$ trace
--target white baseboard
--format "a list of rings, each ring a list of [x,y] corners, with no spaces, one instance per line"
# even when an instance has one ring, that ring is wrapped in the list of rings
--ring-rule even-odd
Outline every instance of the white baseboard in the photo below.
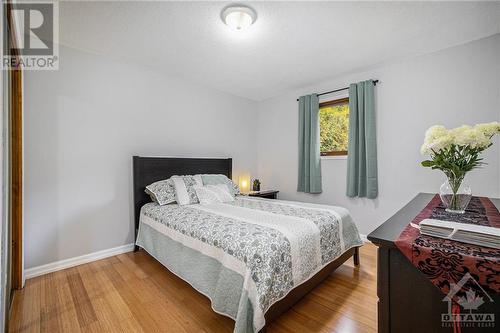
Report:
[[[72,258],[66,259],[51,263],[27,269],[24,272],[24,276],[28,279],[53,272],[76,266],[120,254],[133,251],[134,247],[133,243],[125,245],[103,250],[80,256]]]

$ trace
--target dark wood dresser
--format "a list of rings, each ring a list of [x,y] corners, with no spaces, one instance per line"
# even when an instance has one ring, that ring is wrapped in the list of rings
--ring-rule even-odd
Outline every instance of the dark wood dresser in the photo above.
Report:
[[[378,284],[377,291],[379,300],[378,305],[378,333],[409,333],[414,332],[425,333],[444,332],[449,333],[453,332],[453,327],[442,325],[441,314],[447,313],[448,305],[443,299],[445,295],[436,287],[419,271],[413,265],[399,250],[394,243],[402,231],[430,201],[434,195],[421,193],[414,198],[410,202],[378,228],[368,235],[369,240],[378,246]],[[500,332],[500,294],[491,295],[494,301],[486,303],[481,306],[481,313],[495,313],[495,328],[473,327],[461,327],[461,333],[480,332]],[[500,211],[500,199],[491,199],[491,200]]]

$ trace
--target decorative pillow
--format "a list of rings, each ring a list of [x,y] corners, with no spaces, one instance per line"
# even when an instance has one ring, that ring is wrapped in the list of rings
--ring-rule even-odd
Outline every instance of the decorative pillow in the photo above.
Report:
[[[153,201],[158,203],[159,205],[163,205],[175,202],[176,201],[175,192],[174,182],[170,179],[165,180],[161,180],[146,186],[145,192],[149,195]]]
[[[195,190],[200,203],[200,204],[205,205],[217,203],[230,202],[235,200],[233,196],[230,192],[226,184],[217,184],[219,185],[214,185],[194,186]]]
[[[200,174],[194,176],[172,176],[171,178],[174,184],[176,200],[179,205],[195,204],[199,202],[198,198],[196,194],[195,186],[202,186],[203,184]]]
[[[241,193],[240,192],[239,186],[226,176],[221,174],[202,174],[201,176],[203,183],[203,185],[211,185],[226,184],[228,188],[230,193],[234,196]]]

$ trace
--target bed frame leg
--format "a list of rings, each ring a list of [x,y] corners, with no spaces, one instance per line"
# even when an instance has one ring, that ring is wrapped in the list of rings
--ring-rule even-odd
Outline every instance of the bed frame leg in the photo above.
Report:
[[[138,245],[134,245],[134,249],[133,252],[137,252],[139,250],[139,246]]]
[[[360,264],[359,251],[359,247],[355,247],[353,256],[354,264],[355,266],[359,266]]]

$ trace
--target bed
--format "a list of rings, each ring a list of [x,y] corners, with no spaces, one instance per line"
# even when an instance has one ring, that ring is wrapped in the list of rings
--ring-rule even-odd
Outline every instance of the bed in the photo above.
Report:
[[[222,174],[232,178],[232,159],[139,157],[134,155],[133,162],[136,248],[141,247],[172,272],[210,299],[213,310],[235,320],[235,332],[241,333],[265,331],[265,322],[269,323],[290,307],[322,281],[336,268],[354,255],[355,265],[359,264],[359,248],[362,244],[359,234],[347,210],[339,207],[239,196],[233,202],[207,205],[181,205],[173,204],[161,206],[152,202],[144,190],[147,185],[174,175],[191,174]]]

